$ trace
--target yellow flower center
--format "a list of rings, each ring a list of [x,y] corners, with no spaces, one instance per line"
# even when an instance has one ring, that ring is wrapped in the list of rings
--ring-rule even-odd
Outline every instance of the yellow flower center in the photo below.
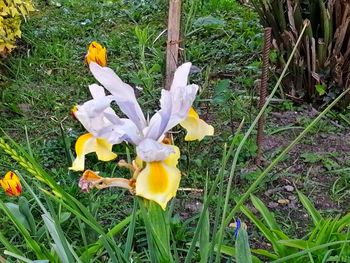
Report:
[[[150,167],[149,186],[150,193],[151,192],[158,194],[156,193],[163,193],[168,186],[168,179],[166,175],[166,172],[161,162],[151,162],[150,164],[149,162]]]

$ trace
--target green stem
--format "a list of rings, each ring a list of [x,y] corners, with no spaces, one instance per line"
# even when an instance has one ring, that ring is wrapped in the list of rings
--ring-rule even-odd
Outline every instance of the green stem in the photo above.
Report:
[[[210,202],[213,195],[222,176],[224,176],[225,167],[226,167],[228,160],[233,152],[234,144],[242,128],[244,123],[244,119],[243,119],[238,128],[231,142],[229,149],[226,154],[223,155],[223,159],[221,167],[218,174],[215,179],[210,190],[209,194],[208,194],[206,202],[204,202],[202,211],[201,212],[191,243],[187,254],[184,263],[190,263],[191,261],[192,255],[197,244],[202,224],[205,217],[205,213],[208,208]]]

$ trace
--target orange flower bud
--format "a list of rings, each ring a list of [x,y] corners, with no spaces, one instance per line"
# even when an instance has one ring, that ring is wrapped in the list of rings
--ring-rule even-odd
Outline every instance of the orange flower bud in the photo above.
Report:
[[[7,172],[4,178],[0,180],[0,184],[3,189],[8,196],[19,196],[22,192],[22,187],[19,178],[14,172],[10,171],[8,172]]]
[[[85,60],[88,65],[90,62],[94,62],[98,64],[103,67],[105,67],[107,64],[107,57],[106,48],[97,42],[93,41],[89,46],[88,51],[85,57]]]

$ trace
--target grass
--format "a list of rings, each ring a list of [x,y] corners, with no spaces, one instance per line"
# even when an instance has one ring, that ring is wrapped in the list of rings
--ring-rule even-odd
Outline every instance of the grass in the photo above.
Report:
[[[31,148],[34,155],[68,193],[79,199],[106,229],[132,213],[133,205],[132,196],[120,190],[105,190],[101,192],[81,193],[77,185],[78,174],[67,171],[72,159],[66,150],[71,150],[76,138],[84,131],[70,115],[72,105],[85,101],[88,97],[87,86],[95,82],[83,61],[87,46],[91,41],[97,40],[108,48],[108,63],[125,82],[145,88],[138,95],[144,109],[153,109],[157,104],[159,91],[164,83],[165,51],[166,35],[158,35],[165,29],[167,7],[164,1],[94,1],[62,0],[58,2],[48,1],[37,1],[38,10],[23,27],[23,36],[18,49],[8,58],[0,62],[1,128],[21,144],[26,145],[25,127],[27,130]],[[206,1],[190,0],[184,2],[183,33],[181,60],[190,61],[201,70],[191,76],[191,82],[200,84],[202,88],[196,106],[201,116],[216,128],[216,136],[195,144],[179,143],[182,149],[180,164],[184,175],[180,186],[204,189],[206,171],[210,171],[209,183],[214,181],[220,167],[223,144],[229,140],[243,118],[247,119],[242,131],[245,131],[258,112],[253,98],[257,93],[255,82],[260,72],[260,52],[262,45],[262,33],[255,12],[232,1]],[[277,203],[277,207],[271,209],[275,212],[278,222],[282,222],[287,234],[295,235],[308,225],[302,213],[289,205],[283,206],[278,203],[278,199],[289,199],[297,194],[283,190],[286,185],[312,192],[312,198],[323,198],[322,192],[329,190],[330,205],[337,203],[339,212],[346,210],[348,179],[343,171],[332,172],[350,164],[345,148],[340,147],[339,133],[347,134],[349,114],[332,112],[311,131],[312,135],[304,140],[302,146],[293,151],[273,170],[271,175],[258,190],[265,204]],[[267,133],[266,143],[273,145],[264,152],[267,163],[281,151],[281,147],[297,136],[300,127],[306,127],[313,119],[304,107],[295,105],[288,100],[268,108]],[[176,216],[172,217],[171,226],[178,242],[185,248],[194,231],[193,216],[199,212],[201,205],[201,197],[192,192],[180,192],[174,205]],[[233,191],[229,198],[230,202],[245,191],[261,172],[253,163],[256,149],[255,138],[251,135],[243,148],[238,160],[238,173],[233,179]],[[127,171],[116,169],[116,163],[99,163],[94,156],[88,156],[88,167],[94,170],[100,170],[103,174],[120,176],[127,175]],[[322,134],[335,136],[332,142],[338,155],[320,155],[320,151],[329,151],[324,141],[321,148],[313,147],[321,140]],[[70,240],[77,240],[81,232],[77,227],[78,222],[68,220],[62,224],[71,233]],[[145,248],[146,242],[141,224],[137,220],[135,228],[141,231],[134,249],[141,251]],[[315,183],[322,177],[312,172],[314,163],[319,163],[327,169],[321,174],[325,181],[321,187]],[[0,155],[0,171],[4,172],[15,167],[5,155]],[[260,242],[268,246],[265,239],[250,225],[251,239],[257,246]],[[21,243],[20,235],[14,234],[14,228],[8,227],[2,234],[13,237],[11,241]],[[272,112],[298,112],[296,117],[274,116]],[[115,150],[121,159],[126,159],[125,146],[116,146]],[[229,229],[224,235],[224,242],[230,244],[233,231]],[[211,210],[215,209],[217,203],[223,202],[223,198],[217,197],[212,200]],[[264,195],[267,191],[279,187],[283,189],[270,196]],[[9,224],[3,216],[0,220],[1,229]],[[96,234],[87,232],[87,240],[94,240]],[[236,148],[244,134],[237,136]],[[210,222],[215,222],[214,213],[210,213]],[[126,233],[117,242],[125,242]],[[335,127],[334,122],[340,123],[343,128]],[[11,200],[0,193],[0,199]],[[40,216],[39,211],[34,211],[35,216]]]

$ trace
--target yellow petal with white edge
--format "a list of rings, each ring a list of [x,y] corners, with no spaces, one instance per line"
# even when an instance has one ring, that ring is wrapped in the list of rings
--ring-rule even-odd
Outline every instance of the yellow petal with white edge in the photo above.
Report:
[[[117,156],[118,155],[112,152],[112,147],[113,145],[109,143],[106,139],[101,138],[97,138],[96,141],[96,153],[99,160],[104,161],[110,161],[116,158]]]
[[[186,142],[187,141],[201,140],[206,136],[212,136],[214,133],[214,128],[201,119],[200,120],[199,116],[195,110],[191,107],[187,116],[185,120],[180,123],[181,126],[186,129],[187,133],[185,137]]]
[[[181,175],[180,171],[175,167],[170,166],[161,161],[159,162],[153,162],[147,163],[145,168],[141,172],[138,176],[136,182],[136,195],[140,196],[149,200],[151,200],[157,203],[165,210],[168,202],[171,198],[175,196],[180,183]]]
[[[106,140],[99,138],[95,138],[92,134],[88,133],[80,136],[77,140],[75,146],[75,150],[77,156],[72,165],[69,169],[76,171],[83,171],[85,168],[85,155],[94,152],[96,152],[98,159],[104,161],[108,161],[114,159],[117,155],[111,152],[112,146]]]
[[[76,158],[73,162],[72,167],[68,168],[75,171],[83,171],[84,169],[85,159],[85,155],[89,153],[94,152],[95,148],[95,139],[93,135],[89,133],[79,136],[78,138],[75,145],[75,149],[77,157]]]

